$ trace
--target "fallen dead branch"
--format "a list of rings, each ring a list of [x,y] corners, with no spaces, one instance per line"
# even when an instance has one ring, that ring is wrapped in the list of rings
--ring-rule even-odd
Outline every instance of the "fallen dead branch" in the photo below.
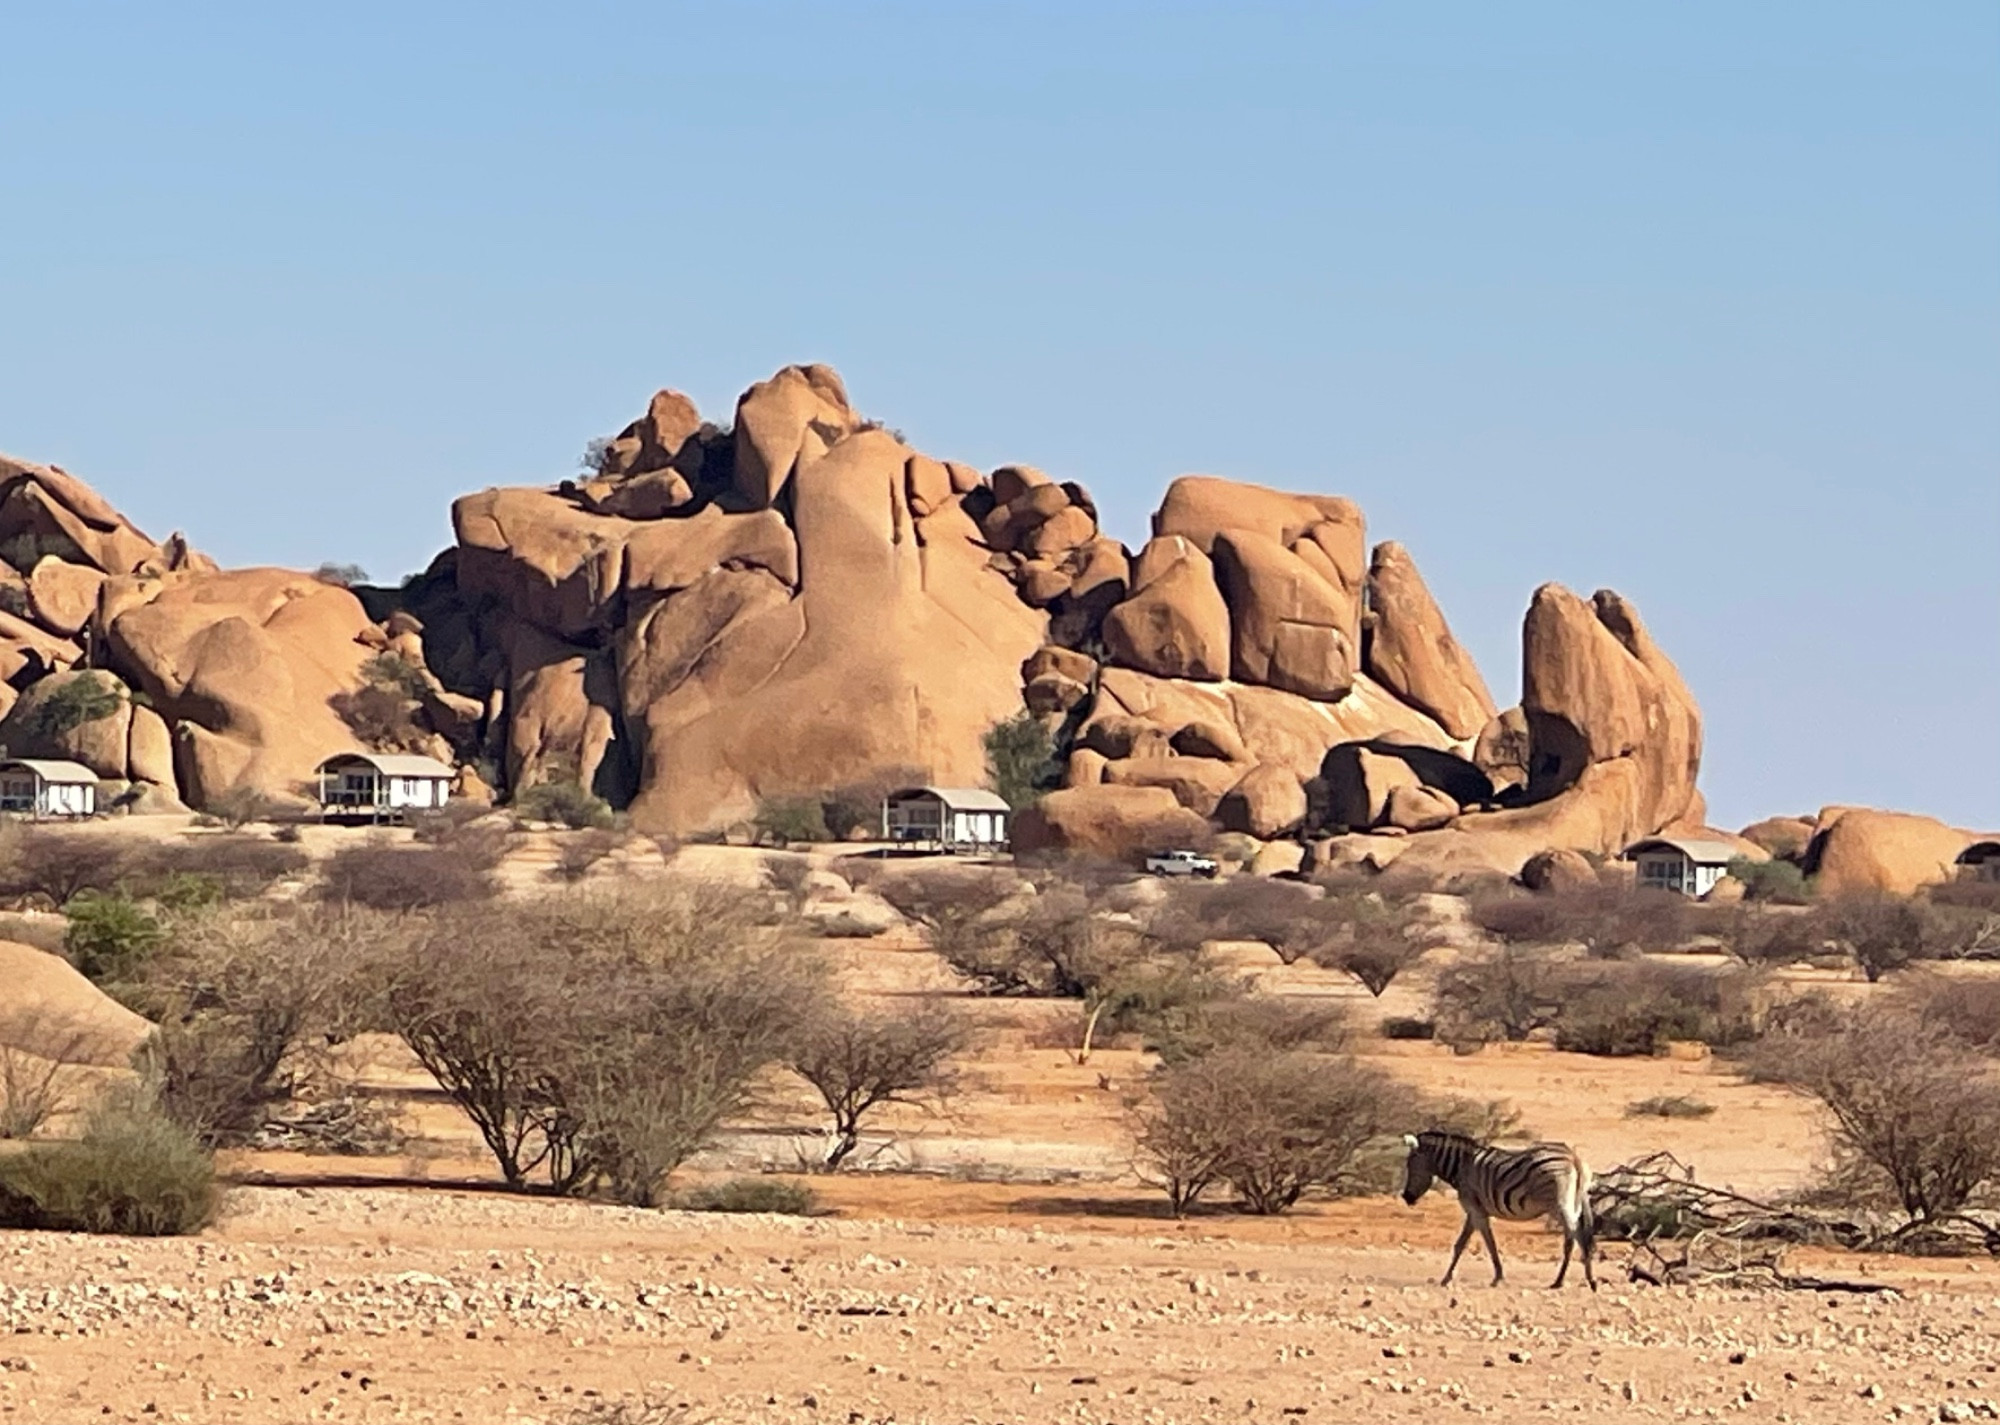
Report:
[[[1631,1242],[1630,1279],[1652,1285],[1713,1285],[1865,1293],[1891,1290],[1882,1284],[1822,1278],[1787,1272],[1784,1259],[1792,1246],[1815,1245],[1854,1251],[1931,1255],[2000,1254],[2000,1227],[1965,1214],[1887,1228],[1807,1208],[1769,1203],[1696,1181],[1692,1167],[1666,1152],[1657,1152],[1608,1170],[1595,1181],[1592,1199],[1601,1238]]]

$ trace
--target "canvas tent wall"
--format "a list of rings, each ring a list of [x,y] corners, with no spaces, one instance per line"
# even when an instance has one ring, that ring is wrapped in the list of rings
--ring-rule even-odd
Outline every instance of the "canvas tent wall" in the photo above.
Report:
[[[317,770],[317,797],[324,815],[397,816],[411,810],[433,810],[446,805],[454,772],[436,759],[415,754],[339,753],[322,761]]]
[[[72,761],[53,759],[16,759],[0,762],[0,812],[29,815],[38,818],[86,817],[95,814],[98,777],[90,769]]]
[[[896,843],[934,845],[947,850],[983,850],[1006,845],[1012,809],[997,794],[982,789],[924,787],[899,790],[884,798],[883,837]]]

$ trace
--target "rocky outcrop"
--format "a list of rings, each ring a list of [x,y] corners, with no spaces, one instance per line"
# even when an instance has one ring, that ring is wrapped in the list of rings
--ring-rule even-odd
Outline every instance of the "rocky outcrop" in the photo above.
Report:
[[[1403,546],[1392,541],[1376,546],[1368,577],[1370,622],[1366,638],[1366,672],[1406,703],[1428,714],[1456,739],[1476,739],[1495,717],[1494,703],[1474,662],[1452,634],[1433,596]]]
[[[1181,805],[1171,791],[1160,787],[1101,785],[1054,791],[1015,817],[1012,835],[1015,853],[1026,856],[1050,853],[1077,854],[1128,862],[1151,851],[1200,843],[1209,833],[1207,820]]]
[[[1356,864],[1399,858],[1512,872],[1550,846],[1610,854],[1638,836],[1699,823],[1700,718],[1679,676],[1622,598],[1540,590],[1526,620],[1521,704],[1502,713],[1401,545],[1368,549],[1362,513],[1349,501],[1191,475],[1172,482],[1137,556],[1102,531],[1088,491],[1024,464],[979,472],[920,452],[855,409],[837,373],[789,366],[743,393],[727,431],[704,421],[691,399],[662,389],[619,435],[593,444],[586,473],[539,488],[489,488],[454,503],[455,545],[402,589],[349,589],[280,570],[218,571],[176,536],[157,545],[60,469],[0,461],[0,718],[37,728],[65,670],[91,663],[129,690],[103,728],[69,729],[58,745],[114,776],[206,802],[237,788],[294,793],[324,755],[365,742],[485,767],[503,796],[539,781],[577,777],[654,832],[714,830],[750,816],[759,801],[915,773],[946,784],[984,781],[984,733],[1025,708],[1059,740],[1066,799],[1022,819],[1029,841],[1098,847],[1169,832],[1186,840],[1205,817],[1260,841],[1346,826]]]

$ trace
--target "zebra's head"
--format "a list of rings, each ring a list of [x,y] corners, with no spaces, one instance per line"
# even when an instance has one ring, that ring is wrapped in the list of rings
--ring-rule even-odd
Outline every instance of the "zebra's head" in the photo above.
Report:
[[[1414,1206],[1431,1186],[1435,1176],[1435,1167],[1429,1151],[1416,1135],[1404,1135],[1404,1141],[1408,1151],[1402,1195],[1406,1205]]]

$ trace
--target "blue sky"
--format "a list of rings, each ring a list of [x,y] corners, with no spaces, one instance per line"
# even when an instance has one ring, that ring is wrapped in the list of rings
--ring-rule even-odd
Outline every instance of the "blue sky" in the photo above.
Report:
[[[1721,824],[1843,800],[1912,808],[1987,827],[2000,823],[2000,10],[1979,3],[1457,4],[1360,4],[12,6],[0,11],[0,450],[65,464],[159,535],[177,526],[227,563],[357,561],[381,579],[418,569],[447,541],[450,497],[487,484],[554,480],[667,384],[723,419],[737,390],[790,360],[833,362],[860,406],[941,457],[1033,463],[1094,490],[1111,531],[1136,544],[1165,481],[1193,470],[1357,497],[1378,536],[1405,541],[1504,703],[1518,694],[1519,617],[1542,580],[1631,595],[1704,703],[1708,796]]]

